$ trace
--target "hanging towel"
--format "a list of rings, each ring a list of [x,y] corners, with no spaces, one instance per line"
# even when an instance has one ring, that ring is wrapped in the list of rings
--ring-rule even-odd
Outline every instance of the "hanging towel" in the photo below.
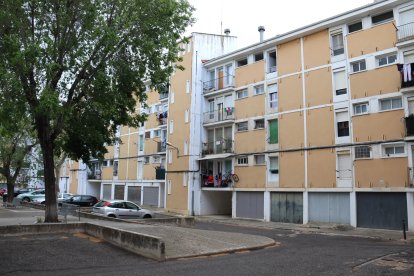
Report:
[[[404,82],[407,82],[412,80],[411,64],[404,64],[403,67],[403,74]]]

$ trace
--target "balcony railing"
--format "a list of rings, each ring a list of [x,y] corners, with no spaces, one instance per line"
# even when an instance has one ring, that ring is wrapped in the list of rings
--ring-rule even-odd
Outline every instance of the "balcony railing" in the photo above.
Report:
[[[204,113],[204,123],[211,123],[229,120],[233,120],[235,119],[234,112],[234,107],[227,107],[225,108],[211,111],[207,112]]]
[[[160,152],[165,152],[166,150],[166,143],[164,142],[157,142],[157,151]]]
[[[100,180],[101,178],[101,171],[99,170],[95,170],[97,171],[89,171],[88,174],[88,179],[91,180]]]
[[[165,180],[165,168],[157,167],[156,170],[156,180]]]
[[[214,154],[229,153],[233,153],[233,141],[229,139],[220,139],[222,140],[217,140],[213,142],[211,142],[203,143],[203,149],[202,154],[205,155]]]
[[[414,116],[410,115],[410,116],[404,118],[405,120],[406,132],[406,136],[414,136]]]
[[[167,124],[168,112],[166,111],[164,112],[160,112],[157,114],[157,118],[159,125],[165,125]]]
[[[160,92],[159,94],[160,100],[163,100],[168,98],[169,94],[168,92]]]
[[[403,42],[414,39],[414,22],[411,22],[397,27],[397,32],[398,42]]]
[[[234,76],[230,75],[228,75],[226,76],[221,77],[211,80],[207,81],[203,83],[203,93],[209,93],[220,90],[226,88],[230,87],[234,87]]]

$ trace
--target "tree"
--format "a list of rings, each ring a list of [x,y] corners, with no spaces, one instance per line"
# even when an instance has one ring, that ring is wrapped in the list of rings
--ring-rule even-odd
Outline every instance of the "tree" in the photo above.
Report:
[[[158,88],[166,83],[173,70],[173,64],[179,61],[177,40],[181,39],[186,27],[193,22],[192,13],[193,9],[186,0],[46,0],[42,1],[30,0],[0,0],[0,70],[8,73],[0,78],[8,78],[8,82],[16,83],[15,96],[24,98],[29,108],[29,113],[39,141],[43,157],[46,198],[45,222],[58,222],[54,168],[54,157],[65,153],[72,159],[82,159],[85,163],[91,158],[102,158],[106,151],[104,144],[114,143],[116,127],[120,125],[136,126],[146,118],[135,113],[135,108],[146,101],[144,80],[149,80],[153,88]]]

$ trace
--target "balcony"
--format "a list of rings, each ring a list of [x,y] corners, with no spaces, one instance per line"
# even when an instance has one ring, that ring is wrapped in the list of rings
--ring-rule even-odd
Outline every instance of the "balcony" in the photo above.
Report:
[[[161,92],[159,93],[160,101],[162,101],[168,99],[169,95],[168,91],[166,92]]]
[[[89,171],[88,169],[88,176],[87,174],[88,180],[101,180],[101,170]]]
[[[211,80],[207,81],[203,83],[203,93],[206,94],[210,94],[215,92],[222,91],[230,90],[234,89],[234,76],[232,75],[226,75],[228,76],[224,76]]]
[[[165,168],[157,167],[156,170],[156,180],[165,180]]]
[[[414,38],[414,22],[411,22],[397,27],[397,43],[408,42],[406,41],[413,40]]]
[[[168,112],[166,111],[164,112],[160,112],[157,114],[157,118],[159,126],[162,126],[167,124]]]
[[[216,154],[228,153],[232,153],[234,152],[233,147],[233,141],[229,139],[220,139],[222,140],[217,140],[213,142],[211,142],[203,143],[203,147],[202,154],[203,156],[207,155]]]
[[[157,152],[165,152],[166,150],[166,143],[164,142],[157,142]]]
[[[222,109],[210,111],[204,113],[204,119],[203,123],[206,124],[219,122],[226,121],[231,120],[229,121],[234,121],[235,117],[234,107],[227,107]]]

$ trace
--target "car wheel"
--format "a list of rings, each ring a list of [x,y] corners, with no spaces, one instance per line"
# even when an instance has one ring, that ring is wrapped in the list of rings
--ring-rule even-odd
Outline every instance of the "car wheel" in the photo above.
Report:
[[[109,214],[108,217],[112,218],[116,218],[116,216],[112,214]]]
[[[152,218],[152,216],[148,214],[146,214],[146,216],[145,214],[143,218],[146,219]]]
[[[22,202],[30,202],[30,198],[26,197],[25,196],[22,200]]]

